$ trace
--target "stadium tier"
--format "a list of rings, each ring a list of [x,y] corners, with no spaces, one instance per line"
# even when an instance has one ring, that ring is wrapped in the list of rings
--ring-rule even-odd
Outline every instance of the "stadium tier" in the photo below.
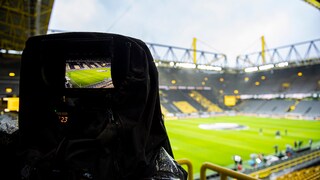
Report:
[[[234,73],[227,73],[202,71],[194,69],[188,69],[168,68],[158,67],[160,77],[161,101],[165,107],[168,107],[168,112],[173,114],[182,112],[175,108],[174,101],[186,101],[197,110],[198,113],[208,112],[213,112],[217,113],[221,112],[220,110],[262,115],[275,115],[297,117],[320,118],[320,112],[318,103],[320,88],[320,64],[313,65],[294,67],[247,73],[242,72]],[[236,99],[234,105],[226,104],[226,96]],[[213,110],[209,111],[207,106],[204,102],[217,106],[217,110]]]
[[[304,66],[273,70],[256,72],[254,73],[214,73],[195,70],[168,68],[163,68],[159,67],[160,77],[160,85],[173,86],[197,86],[203,87],[208,86],[215,90],[223,90],[224,94],[234,94],[234,90],[238,90],[239,94],[277,94],[281,93],[285,94],[292,93],[309,93],[318,92],[320,89],[320,71],[319,73],[320,65],[310,65],[308,66]]]

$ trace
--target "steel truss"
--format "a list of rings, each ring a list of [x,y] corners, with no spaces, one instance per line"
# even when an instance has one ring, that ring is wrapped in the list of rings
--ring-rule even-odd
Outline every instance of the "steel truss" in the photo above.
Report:
[[[198,65],[214,66],[221,67],[227,67],[227,58],[225,54],[209,52],[185,48],[178,47],[159,44],[151,43],[147,43],[148,46],[156,62],[160,62],[169,63],[171,62],[176,63],[186,63]],[[193,56],[193,54],[196,54],[196,57]]]
[[[51,14],[53,4],[54,0],[0,0],[0,49],[9,50],[15,50],[19,51],[23,50],[26,41],[28,37],[41,34],[46,34]]]
[[[307,41],[289,45],[279,47],[265,50],[264,52],[260,51],[261,52],[256,52],[248,54],[242,55],[237,56],[236,63],[237,61],[237,68],[240,69],[249,67],[258,66],[269,64],[274,64],[286,62],[292,65],[303,65],[316,64],[320,63],[320,39],[314,39],[316,40]],[[265,63],[263,63],[263,56],[263,52],[265,55]]]

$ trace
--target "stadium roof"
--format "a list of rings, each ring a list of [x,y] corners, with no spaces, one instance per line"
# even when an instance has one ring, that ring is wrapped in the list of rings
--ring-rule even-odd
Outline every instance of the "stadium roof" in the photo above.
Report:
[[[320,0],[303,0],[306,2],[320,10]]]
[[[25,42],[28,37],[47,33],[48,26],[51,14],[53,4],[54,0],[0,0],[0,49],[9,50],[14,50],[19,51],[23,50]]]

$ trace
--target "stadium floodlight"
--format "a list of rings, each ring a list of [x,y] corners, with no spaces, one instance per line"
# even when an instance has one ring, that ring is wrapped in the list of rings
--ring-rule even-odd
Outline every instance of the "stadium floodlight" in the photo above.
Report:
[[[289,65],[289,63],[287,62],[282,62],[275,65],[278,67],[285,67]]]
[[[250,99],[254,98],[254,95],[240,95],[240,99]]]
[[[259,70],[266,70],[274,68],[274,64],[269,64],[265,65],[259,66]]]
[[[187,63],[176,63],[176,67],[178,67],[192,69],[196,68],[196,65],[195,64]]]
[[[214,66],[202,65],[198,65],[197,67],[198,69],[207,70],[222,71],[222,67]]]
[[[258,71],[258,67],[247,67],[249,68],[245,68],[244,71],[247,72],[253,72]]]
[[[17,55],[21,55],[22,53],[22,51],[12,50],[10,50],[0,49],[0,53],[6,54],[5,53]]]
[[[10,54],[21,55],[22,53],[22,51],[10,50],[8,50],[8,54]]]

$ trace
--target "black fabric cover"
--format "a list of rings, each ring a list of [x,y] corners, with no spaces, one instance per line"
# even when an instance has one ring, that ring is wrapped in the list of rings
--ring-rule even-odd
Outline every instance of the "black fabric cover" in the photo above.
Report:
[[[138,179],[151,176],[155,170],[155,157],[161,146],[173,157],[169,141],[164,124],[160,107],[158,85],[158,73],[150,52],[145,43],[137,39],[115,34],[79,32],[75,33],[64,33],[31,37],[26,43],[26,47],[22,54],[20,88],[19,130],[21,135],[20,145],[21,165],[30,164],[39,159],[39,163],[50,156],[52,151],[58,152],[59,148],[63,147],[65,151],[72,151],[73,155],[82,152],[74,152],[75,148],[93,148],[88,150],[89,154],[81,154],[92,160],[99,161],[100,156],[92,157],[100,153],[97,147],[101,146],[105,151],[103,156],[105,160],[101,163],[107,167],[100,170],[101,178],[106,175],[110,179]],[[73,114],[79,113],[80,122],[70,122],[69,127],[65,128],[59,121],[55,112],[66,92],[63,86],[64,68],[63,52],[72,51],[74,47],[70,46],[69,42],[87,39],[91,41],[105,39],[110,42],[112,53],[112,75],[114,86],[113,90],[105,92],[105,96],[92,92],[92,97],[83,98],[79,100],[83,105],[82,109],[73,110]],[[82,112],[91,108],[97,104],[102,104],[102,108],[111,109],[116,123],[114,128],[117,135],[112,137],[110,141],[103,142],[104,136],[103,132],[111,129],[104,120],[104,111],[97,110],[90,114]],[[108,165],[113,170],[107,171]],[[74,104],[80,103],[75,100]],[[112,175],[106,173],[117,174]]]

